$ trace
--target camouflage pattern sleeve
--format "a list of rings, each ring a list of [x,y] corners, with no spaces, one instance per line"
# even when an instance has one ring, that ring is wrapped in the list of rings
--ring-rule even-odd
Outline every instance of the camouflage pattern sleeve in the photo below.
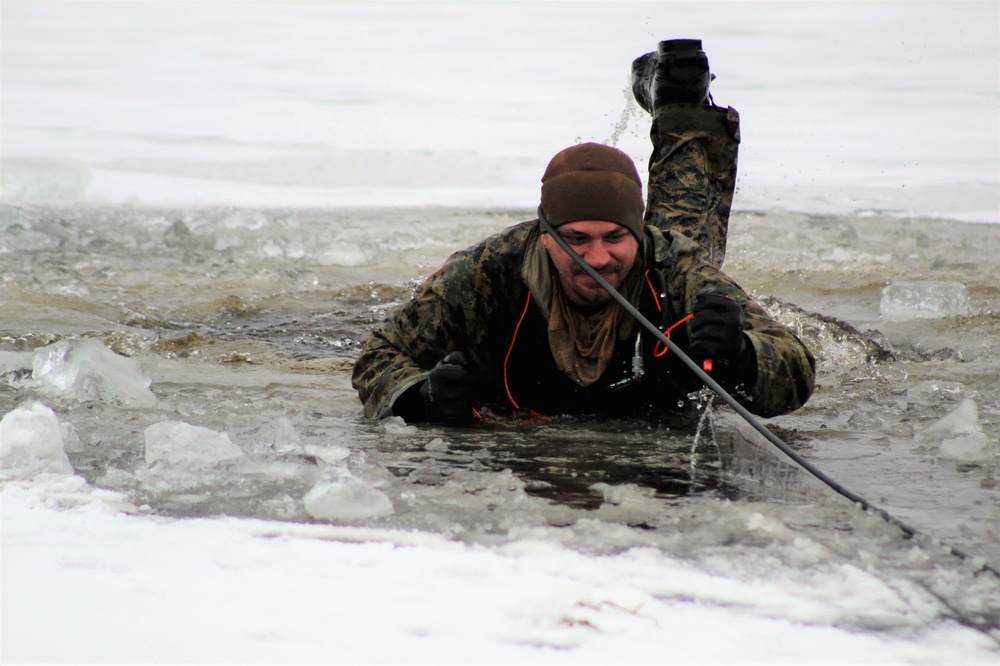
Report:
[[[756,350],[758,378],[749,401],[744,405],[759,416],[770,417],[790,412],[804,405],[812,393],[815,381],[815,359],[806,346],[788,328],[769,317],[759,303],[749,300],[746,310],[746,332]]]
[[[672,307],[683,316],[692,312],[698,293],[705,288],[716,289],[743,306],[745,318],[744,331],[753,344],[757,361],[757,381],[749,395],[733,394],[748,410],[762,417],[773,417],[802,407],[811,395],[815,381],[815,360],[810,351],[790,329],[776,321],[733,280],[720,270],[705,261],[701,247],[681,234],[675,233],[666,238],[653,231],[657,260],[669,257],[667,263],[674,265],[668,276],[668,290],[673,297]]]
[[[421,285],[412,299],[393,310],[383,322],[374,329],[362,349],[353,369],[352,383],[364,405],[365,417],[382,418],[392,415],[393,402],[409,388],[425,380],[431,368],[452,351],[464,351],[478,377],[488,378],[493,364],[497,332],[508,330],[505,321],[511,317],[513,298],[523,298],[520,282],[521,254],[531,223],[521,223],[451,256],[444,265]]]
[[[646,223],[661,234],[654,234],[656,258],[671,257],[668,286],[675,300],[673,306],[682,316],[691,312],[698,293],[706,287],[716,288],[744,306],[746,332],[757,355],[757,381],[749,395],[735,395],[748,409],[761,416],[769,417],[791,411],[803,405],[811,394],[815,379],[815,361],[808,349],[790,330],[774,320],[731,279],[720,270],[725,256],[728,224],[735,188],[741,119],[735,109],[696,104],[673,104],[659,108],[653,118],[651,137],[654,148],[650,159],[646,217]]]
[[[392,342],[393,334],[385,332],[386,326],[374,331],[365,344],[353,370],[352,383],[363,403],[365,418],[381,419],[393,415],[392,407],[396,400],[409,388],[427,379],[429,371],[421,368],[409,358],[399,353]]]
[[[729,218],[735,191],[740,130],[739,115],[735,109],[693,104],[675,104],[665,106],[656,111],[651,128],[651,137],[654,148],[650,159],[645,223],[663,231],[679,233],[702,245],[707,263],[720,268],[725,256]]]

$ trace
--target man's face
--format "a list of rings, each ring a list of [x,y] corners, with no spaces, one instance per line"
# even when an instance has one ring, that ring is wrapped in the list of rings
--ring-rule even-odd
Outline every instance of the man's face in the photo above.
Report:
[[[577,221],[562,225],[556,229],[573,250],[617,291],[632,267],[638,254],[638,241],[626,228],[616,223],[604,221]],[[556,242],[549,234],[543,234],[541,239],[557,270],[564,293],[571,302],[582,305],[598,305],[611,301],[611,296],[576,263]]]

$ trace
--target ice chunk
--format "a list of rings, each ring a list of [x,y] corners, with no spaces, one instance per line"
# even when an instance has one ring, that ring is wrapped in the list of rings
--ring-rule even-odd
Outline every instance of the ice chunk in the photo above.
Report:
[[[145,459],[148,465],[158,460],[170,463],[212,463],[237,458],[243,455],[242,450],[232,442],[228,434],[178,421],[165,421],[148,426],[145,431]]]
[[[95,481],[95,485],[101,488],[121,490],[129,490],[136,484],[136,480],[134,476],[126,471],[118,468],[108,468],[106,473]]]
[[[308,454],[313,456],[331,465],[336,465],[350,456],[350,449],[336,444],[311,444],[304,445],[304,451]]]
[[[975,434],[962,435],[952,438],[945,439],[941,441],[940,457],[952,460],[971,462],[987,460],[991,456],[988,449],[989,441],[984,433],[980,432]]]
[[[630,483],[612,485],[604,482],[600,482],[590,486],[590,490],[602,495],[604,504],[592,515],[603,520],[636,524],[647,522],[655,522],[663,513],[662,502],[654,497],[655,493],[654,489]]]
[[[33,356],[33,352],[16,352],[0,351],[0,383],[8,384],[12,386],[18,386],[25,378],[30,377]]]
[[[258,436],[263,447],[267,451],[278,455],[297,454],[303,453],[303,448],[300,437],[289,417],[280,417],[275,420],[266,422],[259,427]]]
[[[212,244],[214,244],[214,240],[209,241],[192,233],[189,227],[181,220],[177,220],[164,232],[163,241],[165,246],[174,249],[199,250],[206,249]]]
[[[448,443],[440,437],[436,437],[426,444],[425,448],[429,451],[448,451]]]
[[[965,285],[955,282],[919,281],[901,282],[892,283],[883,289],[880,304],[880,314],[883,319],[890,321],[905,321],[921,318],[942,318],[968,315],[971,311],[970,304],[970,297]]]
[[[40,474],[73,474],[73,469],[64,449],[62,430],[56,414],[49,408],[38,401],[21,406],[8,413],[0,421],[0,479],[31,479]]]
[[[254,210],[239,210],[231,213],[222,219],[221,223],[223,227],[233,230],[246,230],[257,231],[263,229],[269,225],[269,221],[267,217],[263,212]]]
[[[63,442],[63,447],[66,452],[71,453],[82,453],[85,449],[82,441],[76,432],[75,427],[72,423],[60,423]]]
[[[348,242],[339,242],[336,244],[330,244],[316,257],[322,264],[338,266],[357,266],[371,259],[362,247],[354,243]]]
[[[36,201],[75,201],[83,199],[92,178],[89,166],[85,163],[73,160],[23,157],[21,158],[3,158],[0,173],[0,198],[7,200]]]
[[[330,520],[358,520],[389,515],[394,511],[392,503],[386,495],[365,481],[355,476],[347,469],[340,467],[334,467],[329,469],[311,490],[304,496],[303,500],[306,511],[315,518]]]
[[[99,341],[92,339],[75,339],[62,341],[35,350],[32,378],[43,386],[64,393],[70,393],[81,400],[93,400],[112,403],[127,407],[152,407],[156,402],[156,397],[150,390],[151,379],[143,374],[137,361],[114,353]]]
[[[966,398],[951,412],[924,430],[923,437],[928,440],[940,441],[940,457],[960,461],[980,461],[989,458],[991,454],[989,440],[980,423],[977,403],[970,398]]]

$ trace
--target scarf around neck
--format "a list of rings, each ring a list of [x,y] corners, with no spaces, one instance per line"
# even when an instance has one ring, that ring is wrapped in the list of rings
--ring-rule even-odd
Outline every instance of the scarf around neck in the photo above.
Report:
[[[550,350],[557,367],[574,382],[586,388],[599,379],[609,364],[617,341],[627,339],[632,330],[634,322],[617,302],[612,301],[595,313],[585,315],[565,296],[554,267],[538,234],[529,239],[522,268],[522,277],[532,294],[533,299],[548,322],[547,330]],[[638,299],[642,272],[641,263],[637,257],[620,290],[633,304]]]

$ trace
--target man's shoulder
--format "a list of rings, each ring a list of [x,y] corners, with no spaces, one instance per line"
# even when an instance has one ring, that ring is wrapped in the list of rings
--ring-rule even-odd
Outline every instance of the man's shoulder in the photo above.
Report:
[[[514,224],[501,231],[490,236],[485,239],[482,244],[500,246],[515,250],[524,247],[528,238],[539,229],[540,222],[536,219]]]
[[[476,244],[456,253],[451,259],[466,262],[470,261],[476,263],[493,263],[500,262],[504,264],[515,262],[523,256],[529,238],[538,231],[539,224],[538,220],[530,220],[513,225],[499,232],[492,234]]]

